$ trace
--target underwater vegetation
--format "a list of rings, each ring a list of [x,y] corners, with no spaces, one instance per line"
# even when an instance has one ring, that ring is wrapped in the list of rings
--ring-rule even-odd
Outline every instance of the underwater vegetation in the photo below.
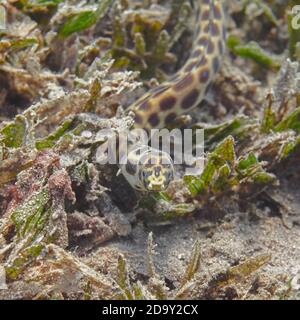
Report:
[[[0,2],[0,16],[5,15],[5,28],[0,30],[0,274],[5,273],[7,290],[0,290],[2,299],[232,299],[288,299],[299,298],[299,274],[295,271],[299,249],[290,245],[300,240],[299,158],[300,154],[300,30],[293,26],[298,14],[292,10],[297,1],[233,0],[227,3],[227,50],[221,69],[207,97],[192,114],[178,119],[178,128],[204,129],[205,137],[205,165],[201,175],[183,175],[184,167],[176,166],[177,176],[166,191],[146,194],[135,191],[118,172],[117,166],[97,164],[97,148],[106,142],[106,137],[99,135],[98,130],[112,128],[116,133],[131,128],[134,119],[123,111],[144,92],[162,83],[185,63],[192,46],[194,1],[184,0],[108,0],[90,1],[68,0],[8,0]],[[263,239],[250,235],[260,229]],[[274,236],[274,248],[266,239]],[[272,274],[271,262],[277,266],[276,273]],[[292,260],[286,261],[280,254],[285,254]],[[259,274],[268,269],[269,276]],[[175,256],[166,255],[172,249]]]

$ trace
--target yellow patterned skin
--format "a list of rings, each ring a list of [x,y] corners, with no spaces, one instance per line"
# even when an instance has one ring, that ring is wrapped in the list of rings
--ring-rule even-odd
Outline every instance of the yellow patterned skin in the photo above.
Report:
[[[169,80],[148,92],[134,103],[129,109],[135,113],[135,128],[140,128],[148,130],[168,127],[178,116],[188,113],[197,106],[203,100],[209,89],[209,86],[220,68],[221,62],[225,49],[226,33],[225,26],[225,15],[222,0],[197,0],[198,7],[196,11],[196,25],[193,48],[189,58],[185,65],[173,76]],[[128,155],[128,160],[129,164],[121,166],[121,170],[124,176],[135,189],[146,191],[161,191],[167,188],[174,176],[172,160],[164,151],[153,150],[149,147],[141,146],[141,151],[136,147]],[[153,152],[154,161],[145,161],[151,151]],[[161,158],[165,159],[162,164]]]

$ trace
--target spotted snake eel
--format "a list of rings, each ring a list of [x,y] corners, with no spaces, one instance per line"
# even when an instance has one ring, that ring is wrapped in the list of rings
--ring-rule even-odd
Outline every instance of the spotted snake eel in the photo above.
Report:
[[[225,14],[222,0],[196,0],[198,6],[196,9],[196,25],[194,37],[193,47],[189,58],[183,67],[174,75],[168,80],[157,87],[152,89],[134,103],[129,108],[134,114],[134,128],[139,128],[148,130],[168,127],[179,116],[187,113],[199,105],[200,102],[204,99],[215,76],[219,70],[225,49],[226,32],[225,27]],[[149,147],[148,145],[135,145],[128,151],[124,164],[120,165],[120,170],[132,187],[142,191],[160,191],[166,189],[171,181],[174,179],[174,167],[170,155],[163,151]]]

